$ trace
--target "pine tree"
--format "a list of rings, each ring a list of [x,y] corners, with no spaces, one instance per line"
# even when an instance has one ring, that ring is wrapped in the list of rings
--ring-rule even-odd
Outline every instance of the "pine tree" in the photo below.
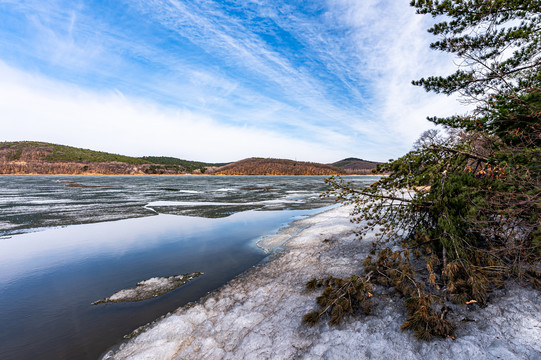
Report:
[[[523,280],[537,288],[541,288],[541,181],[541,2],[537,0],[419,0],[410,2],[419,13],[445,19],[427,30],[439,38],[430,46],[436,50],[452,53],[461,59],[456,72],[448,76],[434,76],[413,81],[413,85],[422,86],[428,91],[445,94],[460,94],[462,100],[472,103],[475,109],[468,114],[444,118],[430,117],[430,121],[443,127],[449,135],[445,138],[432,133],[417,142],[415,149],[398,159],[383,165],[379,170],[391,173],[367,189],[358,189],[338,178],[329,179],[331,189],[328,194],[346,203],[356,204],[352,220],[364,226],[358,231],[361,237],[371,231],[378,230],[379,242],[374,252],[376,259],[368,258],[365,262],[365,272],[371,274],[370,281],[392,287],[405,298],[408,317],[402,328],[413,330],[418,338],[427,339],[434,335],[451,336],[454,326],[433,308],[433,304],[451,301],[461,304],[477,303],[483,307],[492,288],[504,286],[504,280],[511,277]],[[390,251],[389,246],[398,242],[403,246],[401,251]],[[420,261],[426,270],[416,271]]]

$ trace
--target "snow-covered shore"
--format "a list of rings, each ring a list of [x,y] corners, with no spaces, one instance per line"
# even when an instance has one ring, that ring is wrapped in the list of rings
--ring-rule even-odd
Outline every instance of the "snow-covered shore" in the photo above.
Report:
[[[340,326],[330,327],[324,322],[312,328],[301,324],[302,315],[316,308],[315,293],[303,293],[305,283],[312,278],[330,275],[343,277],[359,271],[363,260],[370,250],[370,240],[359,241],[353,233],[355,226],[349,222],[350,207],[340,207],[300,221],[296,225],[305,229],[287,242],[287,249],[266,263],[247,272],[206,297],[194,305],[181,308],[160,320],[119,348],[116,352],[110,351],[104,359],[358,359],[541,359],[541,304],[538,292],[510,284],[507,289],[492,294],[491,303],[485,308],[470,312],[466,307],[455,307],[453,317],[469,321],[459,321],[455,341],[450,338],[426,342],[418,341],[408,332],[402,332],[400,326],[405,319],[401,298],[377,297],[372,315],[348,319]]]

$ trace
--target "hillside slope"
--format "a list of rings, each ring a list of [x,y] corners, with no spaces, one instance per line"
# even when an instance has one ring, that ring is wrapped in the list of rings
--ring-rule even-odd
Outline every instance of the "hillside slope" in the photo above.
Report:
[[[173,166],[157,165],[143,159],[139,158],[102,152],[62,145],[33,141],[23,141],[19,142],[0,142],[0,174],[95,174],[118,175],[127,174],[131,175],[154,174],[174,174],[185,173],[185,169],[177,165]]]
[[[209,174],[224,175],[340,175],[345,174],[345,171],[334,166],[325,164],[280,159],[264,158],[250,158],[239,161],[214,169],[209,169]]]

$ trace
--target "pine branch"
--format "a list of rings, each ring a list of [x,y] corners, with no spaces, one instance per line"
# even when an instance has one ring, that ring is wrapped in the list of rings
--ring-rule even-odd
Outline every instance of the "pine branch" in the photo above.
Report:
[[[493,163],[492,161],[485,157],[467,152],[447,147],[439,145],[434,145],[430,147],[430,149],[444,151],[450,152],[467,156],[467,157],[479,160],[488,163]]]

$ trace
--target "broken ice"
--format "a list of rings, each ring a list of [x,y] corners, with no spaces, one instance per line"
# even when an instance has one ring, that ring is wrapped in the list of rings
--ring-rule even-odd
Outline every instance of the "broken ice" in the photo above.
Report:
[[[94,305],[105,303],[131,302],[140,301],[160,296],[177,288],[185,284],[189,281],[203,274],[199,272],[166,277],[154,277],[144,281],[137,283],[135,288],[125,289],[117,292],[105,299],[99,300],[92,303]]]

